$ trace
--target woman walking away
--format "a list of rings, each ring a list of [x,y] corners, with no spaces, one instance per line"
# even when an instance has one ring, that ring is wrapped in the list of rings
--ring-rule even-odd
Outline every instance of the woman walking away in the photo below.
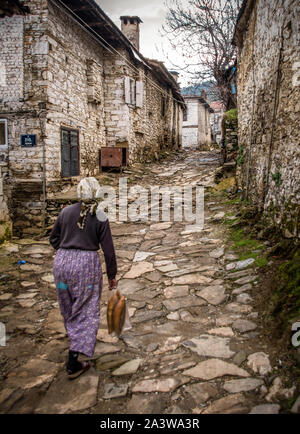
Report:
[[[59,304],[70,343],[69,358],[67,364],[67,370],[70,379],[75,378],[90,368],[89,362],[78,362],[79,353],[89,357],[93,357],[100,317],[100,301],[102,290],[102,271],[98,253],[99,243],[104,253],[109,284],[109,291],[118,285],[116,280],[117,268],[115,253],[108,219],[102,211],[98,210],[97,192],[100,183],[94,178],[85,178],[79,184],[77,190],[80,202],[67,207],[62,210],[53,228],[50,238],[50,243],[57,251],[55,258],[53,271],[58,295]]]

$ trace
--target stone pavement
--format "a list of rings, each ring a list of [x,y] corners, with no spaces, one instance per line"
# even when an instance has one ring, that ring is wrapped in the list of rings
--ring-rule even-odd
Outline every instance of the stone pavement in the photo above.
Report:
[[[54,252],[46,239],[37,242],[29,239],[17,240],[1,249],[0,290],[0,321],[6,325],[7,338],[6,347],[0,347],[1,374],[0,397],[0,412],[5,413],[141,413],[146,414],[205,413],[280,413],[280,399],[294,397],[294,388],[285,388],[277,372],[275,352],[261,339],[258,313],[254,311],[252,291],[260,282],[252,260],[238,261],[235,253],[228,248],[223,220],[230,210],[224,201],[215,198],[210,189],[214,184],[214,174],[218,167],[218,159],[210,153],[193,152],[174,157],[160,164],[151,164],[144,170],[128,170],[127,174],[135,173],[135,182],[146,187],[153,185],[176,186],[205,185],[205,226],[201,232],[185,232],[185,222],[161,222],[111,223],[118,260],[119,289],[126,295],[133,329],[124,333],[120,339],[107,335],[106,308],[108,295],[106,275],[101,306],[101,323],[91,370],[75,380],[68,381],[65,371],[68,343],[58,306],[52,272]],[[18,259],[27,260],[26,264],[17,266]]]

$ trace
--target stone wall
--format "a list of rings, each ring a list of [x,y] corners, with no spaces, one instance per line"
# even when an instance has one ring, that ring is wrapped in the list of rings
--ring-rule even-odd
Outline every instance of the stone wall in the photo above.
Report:
[[[200,150],[208,150],[211,144],[211,137],[210,118],[210,114],[208,110],[204,105],[203,103],[199,101],[199,107],[198,105],[199,115],[198,113],[199,118],[199,122],[198,139]]]
[[[244,28],[237,28],[238,60],[238,75],[237,79],[238,95],[240,161],[241,165],[238,174],[238,182],[245,195],[249,194],[249,199],[269,216],[275,224],[282,228],[286,237],[299,237],[299,204],[300,192],[299,188],[300,170],[300,65],[300,8],[298,0],[275,1],[257,0]],[[252,97],[254,98],[253,123],[252,121]],[[249,141],[252,126],[252,142]],[[248,161],[250,170],[248,175]]]
[[[209,112],[203,103],[199,99],[194,97],[190,98],[186,97],[185,99],[187,106],[187,120],[183,122],[183,147],[196,147],[199,149],[204,150],[208,149],[211,144],[211,135],[210,116]]]

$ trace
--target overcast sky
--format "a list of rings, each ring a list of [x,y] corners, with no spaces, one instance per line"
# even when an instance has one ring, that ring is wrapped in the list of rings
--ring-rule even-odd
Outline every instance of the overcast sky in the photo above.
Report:
[[[166,37],[161,37],[159,32],[165,20],[167,10],[164,0],[96,0],[99,5],[108,16],[113,20],[116,25],[120,28],[120,16],[126,15],[139,16],[143,22],[140,25],[140,52],[146,57],[156,59],[165,62],[165,66],[169,69],[175,69],[171,62],[172,61],[177,64],[182,64],[182,59],[180,59],[175,51],[169,45]],[[187,84],[187,79],[181,72],[179,80],[183,86]],[[188,0],[182,0],[183,4],[188,4]]]

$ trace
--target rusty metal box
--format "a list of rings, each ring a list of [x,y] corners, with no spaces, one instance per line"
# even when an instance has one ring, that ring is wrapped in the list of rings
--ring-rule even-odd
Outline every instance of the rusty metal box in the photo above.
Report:
[[[100,166],[103,167],[122,167],[122,148],[116,147],[105,147],[101,148],[101,154]]]

